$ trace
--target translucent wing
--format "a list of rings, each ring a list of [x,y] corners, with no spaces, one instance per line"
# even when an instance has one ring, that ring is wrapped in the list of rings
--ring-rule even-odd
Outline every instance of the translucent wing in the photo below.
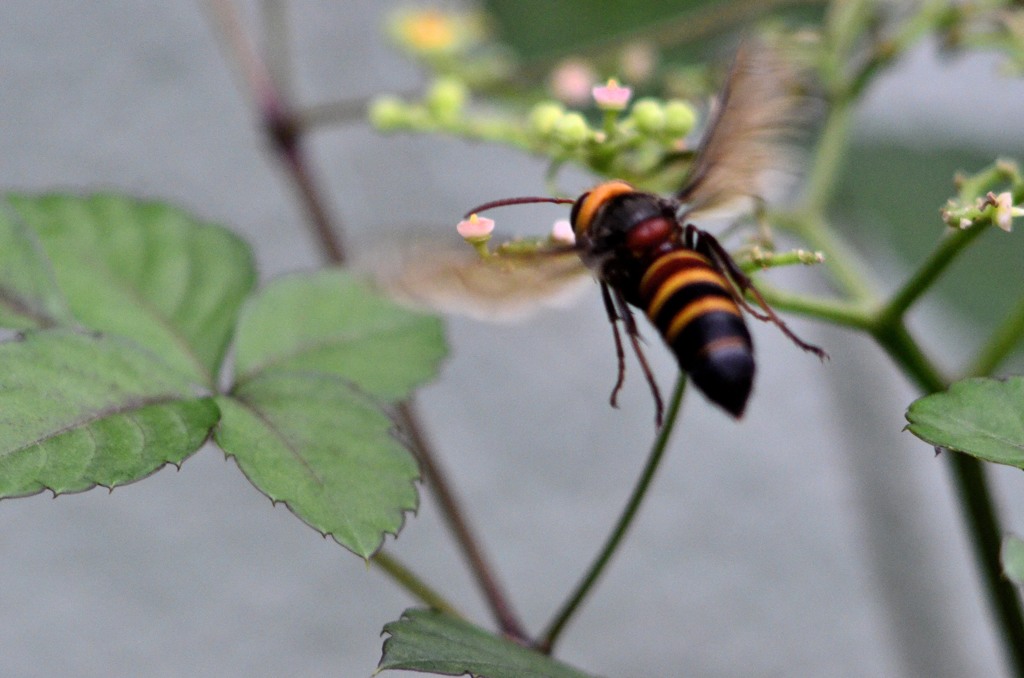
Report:
[[[513,241],[498,248],[492,256],[484,259],[463,242],[451,247],[431,243],[414,246],[404,251],[399,261],[375,266],[373,277],[384,291],[399,302],[416,307],[492,321],[518,320],[541,308],[565,306],[593,283],[575,251],[565,248],[550,248],[531,243]]]
[[[769,179],[793,168],[794,154],[791,146],[802,119],[806,118],[807,98],[799,95],[794,70],[786,64],[777,50],[758,42],[742,45],[736,56],[727,81],[719,97],[717,108],[699,146],[694,163],[684,185],[676,197],[688,206],[688,212],[711,211],[727,207],[739,198],[764,197]]]

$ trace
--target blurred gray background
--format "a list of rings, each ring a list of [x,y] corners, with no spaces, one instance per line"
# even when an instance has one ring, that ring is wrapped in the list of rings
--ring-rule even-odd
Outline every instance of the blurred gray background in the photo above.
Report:
[[[566,633],[558,654],[568,662],[604,676],[1000,676],[1004,672],[951,493],[944,461],[905,431],[902,412],[915,395],[880,351],[861,336],[794,320],[795,330],[831,352],[827,365],[803,354],[771,327],[754,327],[761,369],[747,417],[738,425],[691,393],[668,458],[631,535],[593,597]],[[52,499],[49,495],[0,502],[0,676],[370,676],[380,656],[380,628],[414,602],[379,573],[262,497],[217,450],[207,447],[185,463],[131,486]],[[318,264],[286,177],[268,154],[232,68],[226,64],[201,3],[3,1],[0,5],[0,186],[23,191],[110,189],[169,200],[240,232],[253,245],[263,278]],[[652,404],[633,365],[618,412],[606,405],[615,370],[610,333],[596,292],[574,306],[518,325],[492,326],[457,320],[448,325],[452,353],[439,379],[418,397],[424,421],[529,628],[540,630],[590,559],[629,492],[652,439]],[[309,145],[332,210],[346,222],[355,249],[406,233],[442,232],[466,207],[492,198],[542,192],[540,162],[512,152],[437,138],[375,135],[364,123],[314,133]],[[986,153],[1022,156],[1024,85],[999,78],[994,57],[941,61],[927,44],[882,78],[859,113],[860,131],[892,144],[927,145],[928,134],[965,139]],[[294,1],[296,92],[304,104],[415,88],[422,75],[384,42],[379,28],[393,1]],[[392,549],[477,620],[489,619],[427,494]],[[972,331],[931,305],[914,318],[935,349],[954,353]],[[1024,480],[1019,472],[992,468],[1008,527],[1024,533]],[[878,287],[889,287],[901,271],[881,248],[869,253],[878,264]],[[661,348],[649,352],[664,389],[670,389],[675,364]],[[507,223],[528,232],[552,212],[523,210]],[[798,286],[804,274],[794,270],[774,278]]]

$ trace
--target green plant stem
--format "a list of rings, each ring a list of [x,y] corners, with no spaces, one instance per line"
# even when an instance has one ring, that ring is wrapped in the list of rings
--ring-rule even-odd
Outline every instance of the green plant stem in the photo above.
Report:
[[[923,7],[891,40],[878,43],[866,64],[848,80],[840,68],[854,55],[838,52],[851,49],[857,43],[847,34],[833,35],[831,44],[836,48],[833,72],[825,74],[832,105],[816,151],[798,230],[810,246],[826,253],[827,261],[839,284],[859,302],[871,303],[870,291],[864,287],[855,259],[837,258],[824,222],[825,209],[831,202],[848,141],[853,102],[877,72],[934,26],[948,19],[949,3],[939,0],[926,0]],[[1024,678],[1024,616],[1016,589],[1002,575],[999,559],[1001,529],[983,467],[978,460],[960,453],[950,452],[946,454],[962,512],[981,573],[986,594],[997,618],[1005,652],[1015,675]],[[947,266],[953,255],[978,234],[964,233],[948,238],[882,309],[869,332],[925,394],[943,390],[948,383],[910,335],[903,322],[903,314]],[[855,30],[858,21],[848,21],[847,25],[835,24],[837,30]]]
[[[984,576],[984,586],[990,603],[994,608],[1003,638],[1003,648],[1013,676],[1024,677],[1024,616],[1021,611],[1021,603],[1016,586],[1003,576],[1000,554],[1001,543],[1004,532],[996,513],[983,463],[975,458],[959,452],[946,452],[954,478],[963,513],[972,526],[971,537],[976,557],[982,565]]]
[[[985,593],[995,613],[1005,652],[1013,675],[1024,678],[1024,614],[1021,609],[1021,602],[1015,586],[1003,577],[999,556],[1003,531],[996,510],[982,462],[965,454],[949,451],[944,456],[948,461],[963,518],[967,524],[973,550],[980,567]],[[947,383],[938,370],[922,353],[902,324],[890,324],[876,328],[873,334],[879,343],[924,393],[934,393],[946,389]]]
[[[997,159],[992,165],[977,173],[969,176],[959,175],[956,179],[959,201],[965,205],[980,197],[999,183],[1008,183],[1012,186],[1016,186],[1021,182],[1020,171],[1016,163],[1006,159]]]
[[[945,0],[924,0],[909,18],[905,20],[894,35],[877,41],[868,59],[859,70],[850,79],[847,90],[852,99],[859,97],[877,73],[890,64],[920,40],[933,32],[936,28],[946,26],[955,19],[957,11],[956,4]]]
[[[795,294],[769,286],[758,280],[757,287],[767,302],[776,310],[785,311],[829,322],[838,325],[861,330],[870,330],[874,325],[874,314],[867,305]]]
[[[802,210],[812,216],[820,219],[832,199],[849,141],[849,131],[854,111],[852,99],[844,97],[835,98],[830,107],[813,156],[808,186],[802,200]]]
[[[645,465],[623,511],[602,548],[575,589],[556,614],[537,644],[538,649],[546,654],[550,654],[562,631],[590,591],[610,561],[631,525],[657,471],[676,423],[685,389],[686,375],[680,374],[668,407],[665,423],[655,440]]]
[[[914,302],[931,287],[936,280],[954,260],[957,254],[989,227],[989,223],[979,223],[969,228],[956,230],[942,240],[932,253],[898,291],[890,299],[879,316],[879,323],[884,324],[901,318]]]
[[[1008,314],[1006,318],[980,350],[965,373],[970,376],[987,376],[993,374],[1007,357],[1018,347],[1024,338],[1024,296]]]
[[[879,344],[914,382],[922,393],[929,394],[944,390],[950,382],[923,352],[918,343],[909,333],[901,319],[897,319],[876,326],[869,331]]]
[[[394,581],[416,598],[433,609],[457,618],[464,618],[462,614],[445,598],[421,579],[413,572],[398,560],[382,549],[376,553],[369,561],[384,572]]]
[[[772,221],[781,228],[791,231],[800,237],[809,249],[820,251],[824,257],[824,265],[829,271],[839,289],[853,304],[866,305],[877,303],[877,293],[867,284],[863,272],[868,269],[857,254],[829,228],[823,217],[804,211],[796,213],[781,213],[772,215]]]

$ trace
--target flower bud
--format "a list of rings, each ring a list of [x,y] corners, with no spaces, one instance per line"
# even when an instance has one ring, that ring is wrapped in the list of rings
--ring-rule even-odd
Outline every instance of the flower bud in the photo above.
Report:
[[[579,112],[568,112],[561,117],[555,126],[554,133],[555,138],[566,146],[579,146],[586,142],[591,136],[591,132],[585,119]]]
[[[444,77],[435,81],[428,90],[425,100],[426,105],[431,114],[439,120],[448,121],[457,119],[463,108],[469,96],[468,90],[464,83],[453,77]]]
[[[539,103],[534,106],[529,115],[529,127],[537,136],[544,137],[551,136],[561,119],[565,115],[565,111],[561,104],[549,101]]]
[[[678,100],[671,100],[666,103],[663,109],[665,121],[664,124],[664,131],[667,135],[675,137],[681,137],[690,133],[695,126],[697,118],[696,113],[690,104],[684,101]]]
[[[652,98],[646,98],[636,101],[631,110],[631,117],[638,131],[644,134],[653,135],[660,134],[665,127],[666,117],[664,108],[660,102]]]
[[[376,98],[370,105],[368,111],[368,118],[372,125],[380,130],[385,131],[401,128],[408,124],[407,106],[404,102],[393,96],[386,95]]]

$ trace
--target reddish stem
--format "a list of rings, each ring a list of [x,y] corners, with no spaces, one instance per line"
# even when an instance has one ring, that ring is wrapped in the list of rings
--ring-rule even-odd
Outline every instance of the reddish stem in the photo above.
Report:
[[[269,70],[252,45],[230,0],[210,0],[210,5],[231,53],[241,70],[260,115],[261,127],[267,134],[290,176],[308,213],[315,237],[326,261],[333,265],[346,263],[347,255],[339,236],[340,226],[329,215],[301,145],[303,129],[271,77]],[[531,642],[498,581],[473,532],[439,462],[436,454],[427,440],[413,408],[412,401],[398,405],[399,422],[409,434],[426,482],[432,489],[442,514],[455,537],[502,631],[511,638],[527,645]]]

